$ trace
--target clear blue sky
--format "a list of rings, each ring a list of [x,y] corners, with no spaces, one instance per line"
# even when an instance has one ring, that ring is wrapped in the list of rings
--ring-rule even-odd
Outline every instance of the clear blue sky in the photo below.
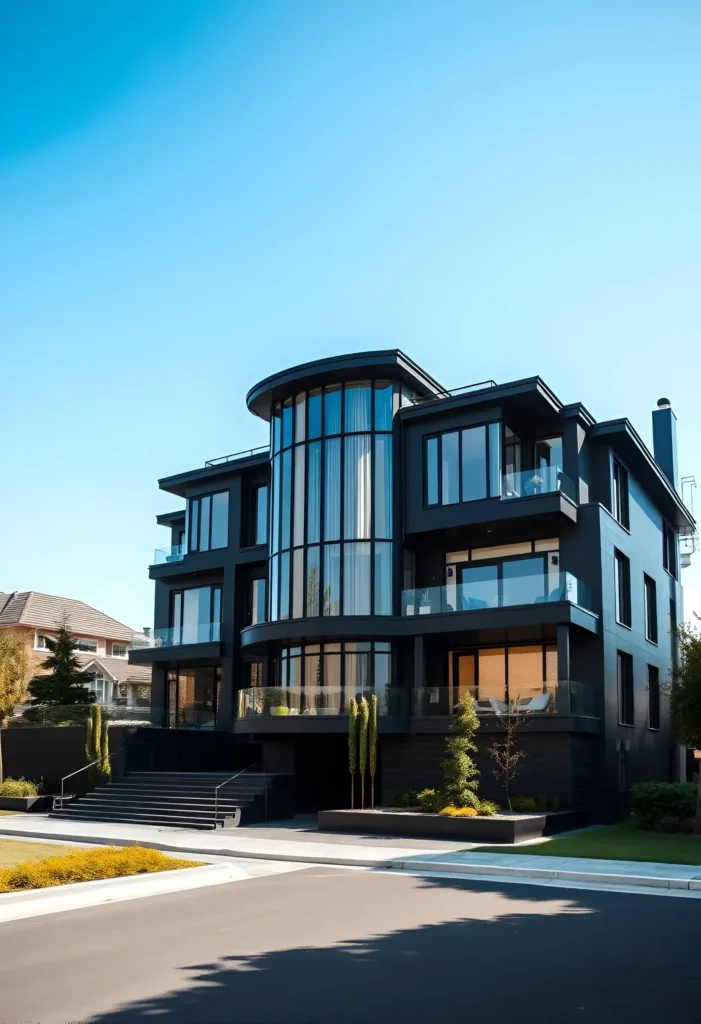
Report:
[[[447,386],[541,374],[563,402],[582,400],[598,419],[627,415],[649,443],[651,410],[660,395],[670,396],[679,420],[681,470],[699,475],[701,278],[701,7],[696,0],[477,3],[470,0],[263,0],[4,0],[0,8],[1,169],[0,590],[33,589],[80,598],[137,627],[152,622],[152,587],[146,576],[154,547],[168,539],[153,517],[181,503],[157,490],[157,478],[267,440],[265,426],[245,410],[244,395],[254,381],[288,364],[354,349],[399,346]],[[688,605],[701,612],[701,559],[684,574]]]

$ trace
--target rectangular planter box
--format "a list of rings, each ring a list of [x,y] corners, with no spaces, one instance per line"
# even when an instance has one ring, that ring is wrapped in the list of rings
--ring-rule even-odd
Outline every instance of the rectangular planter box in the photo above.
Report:
[[[14,797],[0,796],[0,810],[10,810],[39,813],[47,811],[51,809],[54,797],[48,796]]]
[[[318,812],[318,826],[321,831],[380,834],[390,836],[454,839],[485,843],[508,844],[555,834],[587,825],[586,812],[572,811],[496,815],[492,817],[454,818],[433,814],[393,810],[326,810]]]

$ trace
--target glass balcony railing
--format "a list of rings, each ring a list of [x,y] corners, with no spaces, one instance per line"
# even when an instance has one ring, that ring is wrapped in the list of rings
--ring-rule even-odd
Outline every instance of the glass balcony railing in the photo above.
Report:
[[[512,574],[498,578],[473,578],[460,583],[402,591],[402,616],[431,614],[568,601],[585,608],[592,608],[589,587],[570,573],[564,572],[518,575],[518,562],[504,563],[504,570]],[[479,567],[475,564],[475,577]]]
[[[220,638],[221,623],[217,622],[192,623],[177,627],[156,628],[153,632],[156,647],[165,647],[214,642],[218,642]]]
[[[574,482],[565,475],[559,467],[553,466],[544,468],[504,473],[502,481],[502,499],[527,497],[560,491],[572,500],[576,501]]]
[[[358,700],[364,695],[368,701],[374,693],[378,700],[378,716],[382,717],[402,715],[406,711],[408,691],[400,687],[388,686],[376,688],[348,687],[256,687],[238,691],[238,718],[264,717],[315,716],[348,716],[350,700],[353,696]]]
[[[154,562],[151,564],[158,565],[179,562],[184,559],[186,552],[186,545],[175,545],[168,548],[156,549],[154,553]]]
[[[526,715],[541,714],[569,714],[588,717],[598,717],[595,692],[591,684],[571,681],[548,682],[535,681],[528,683],[499,687],[491,684],[487,687],[453,686],[442,686],[411,689],[411,712],[413,717],[423,718],[451,716],[462,696],[469,692],[473,696],[478,714],[505,714],[511,704],[517,713]]]

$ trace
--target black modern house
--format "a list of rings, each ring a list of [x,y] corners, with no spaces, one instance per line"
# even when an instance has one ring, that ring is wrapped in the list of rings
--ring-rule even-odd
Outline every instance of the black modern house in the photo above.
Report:
[[[260,760],[271,771],[295,775],[299,811],[348,805],[347,714],[350,697],[376,693],[379,713],[378,797],[386,802],[398,789],[438,784],[445,738],[458,697],[469,690],[477,701],[482,795],[500,799],[485,751],[499,727],[497,712],[516,702],[525,720],[520,739],[527,755],[515,789],[554,796],[560,807],[586,807],[603,820],[620,814],[628,787],[637,780],[674,778],[678,767],[663,687],[676,657],[671,628],[682,618],[679,537],[696,529],[679,493],[674,414],[666,399],[653,412],[654,455],[625,418],[597,423],[582,403],[563,405],[539,376],[499,385],[490,381],[448,392],[401,351],[390,350],[327,358],[276,373],[254,386],[246,396],[249,411],[269,423],[270,447],[225,457],[159,482],[160,489],[183,499],[183,510],[157,517],[171,535],[148,571],[155,582],[155,647],[131,651],[132,663],[153,665],[153,721],[203,753],[213,748],[237,751],[238,763]]]

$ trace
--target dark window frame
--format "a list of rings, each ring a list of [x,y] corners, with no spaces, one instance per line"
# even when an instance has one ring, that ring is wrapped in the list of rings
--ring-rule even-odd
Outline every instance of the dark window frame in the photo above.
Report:
[[[657,602],[656,581],[648,575],[644,573],[644,608],[645,630],[646,640],[653,644],[658,645],[658,625]]]
[[[167,669],[166,676],[166,727],[171,729],[189,728],[180,722],[180,672],[187,673],[187,668]],[[213,690],[212,713],[214,724],[218,722],[222,672],[222,665],[206,666],[197,667],[213,669]],[[175,714],[173,718],[171,709],[171,691],[175,698]]]
[[[504,436],[503,421],[491,419],[476,423],[469,423],[424,435],[422,441],[422,490],[423,508],[428,509],[439,507],[450,507],[474,502],[501,498],[504,458]],[[481,498],[463,499],[463,431],[481,427],[485,430],[485,464],[484,483],[485,495]],[[456,434],[458,439],[457,452],[457,463],[458,477],[457,488],[458,498],[456,502],[444,503],[442,499],[443,485],[442,448],[444,435]],[[437,441],[437,489],[438,501],[430,503],[428,499],[428,444],[433,440]],[[490,426],[495,423],[499,425],[499,493],[491,494],[491,466],[492,444]]]
[[[648,664],[647,668],[648,688],[648,729],[651,731],[659,731],[661,727],[661,699],[659,674],[659,666]]]
[[[625,628],[632,629],[631,571],[630,559],[621,551],[614,549],[614,572],[615,610],[616,622]]]
[[[509,658],[508,652],[510,648],[532,647],[541,650],[543,693],[547,693],[547,659],[548,649],[557,651],[557,643],[553,640],[546,640],[538,642],[520,642],[485,644],[464,647],[450,648],[449,653],[453,666],[453,687],[460,685],[455,680],[456,667],[457,659],[461,656],[474,656],[475,676],[475,700],[479,700],[479,678],[480,666],[479,651],[484,650],[500,649],[504,651],[505,669],[505,701],[510,701]],[[559,686],[559,680],[556,680],[554,686]]]
[[[633,656],[628,652],[617,650],[617,681],[618,703],[618,719],[620,727],[635,727],[635,700],[634,667]]]
[[[203,553],[213,550],[225,550],[229,545],[229,518],[230,492],[227,487],[216,491],[195,495],[188,498],[188,505],[187,550],[188,554]],[[214,504],[213,498],[221,494],[227,494],[226,511],[226,543],[212,548],[212,511]],[[207,530],[207,548],[201,548],[200,543],[202,524],[202,502],[209,498]]]
[[[629,533],[630,531],[629,475],[627,470],[618,459],[614,456],[612,470],[612,517]]]
[[[664,519],[663,522],[663,567],[676,581],[678,578],[678,567],[677,552],[676,533]]]
[[[207,588],[210,590],[209,617],[209,626],[221,626],[223,619],[223,583],[203,583],[195,586],[174,589],[170,592],[169,605],[169,628],[174,631],[178,628],[175,622],[175,605],[178,598],[180,603],[179,639],[173,642],[174,646],[182,646],[182,640],[184,603],[184,594],[189,591]],[[196,641],[197,643],[212,642],[218,642],[221,638],[221,628],[217,630],[210,628],[210,635],[208,640],[202,641]],[[215,597],[217,591],[219,595],[219,608],[220,612],[218,621],[214,619]],[[216,632],[217,636],[212,635]]]
[[[376,685],[376,654],[389,659],[389,686],[396,686],[393,682],[393,658],[394,650],[390,641],[348,640],[342,641],[329,641],[319,644],[293,645],[282,647],[271,660],[271,665],[274,676],[274,687],[286,689],[291,688],[289,682],[282,684],[284,675],[289,681],[289,661],[298,660],[300,682],[297,688],[305,689],[305,657],[319,657],[319,688],[323,689],[331,684],[326,683],[325,674],[326,670],[325,655],[338,656],[340,660],[339,686],[343,690],[347,687],[345,654],[360,653],[370,654],[370,668],[368,690],[374,690]],[[359,651],[354,649],[357,643],[368,645]],[[288,663],[288,673],[283,673],[283,661]],[[307,652],[307,648],[314,649]]]

